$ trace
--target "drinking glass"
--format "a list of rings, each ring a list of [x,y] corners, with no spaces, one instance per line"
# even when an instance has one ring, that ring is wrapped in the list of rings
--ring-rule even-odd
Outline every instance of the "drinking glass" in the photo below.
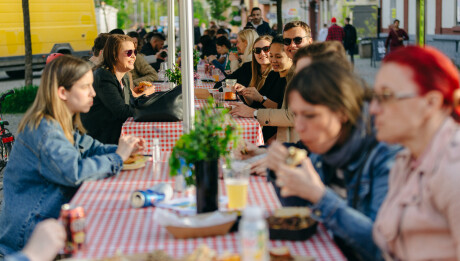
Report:
[[[213,69],[212,72],[212,76],[215,82],[218,82],[219,81],[220,71],[219,69]]]
[[[231,90],[229,91],[235,92],[235,88],[234,88],[236,84],[236,81],[238,80],[234,79],[227,79],[225,80],[227,87]]]
[[[223,167],[224,181],[226,189],[228,200],[228,208],[240,210],[245,208],[247,204],[248,191],[248,187],[250,172],[250,168],[248,165],[244,166],[229,166],[225,165]]]
[[[224,106],[224,93],[222,92],[217,91],[212,93],[217,108],[223,108]]]

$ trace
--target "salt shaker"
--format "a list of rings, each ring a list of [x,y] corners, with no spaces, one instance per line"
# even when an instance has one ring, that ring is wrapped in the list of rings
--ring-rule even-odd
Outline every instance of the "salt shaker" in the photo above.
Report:
[[[160,162],[160,149],[159,138],[155,138],[153,139],[152,152],[152,160],[154,164]]]

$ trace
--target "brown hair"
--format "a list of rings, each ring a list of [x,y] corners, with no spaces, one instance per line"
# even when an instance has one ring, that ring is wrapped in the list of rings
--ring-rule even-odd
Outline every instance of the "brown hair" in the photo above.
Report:
[[[348,68],[351,71],[353,67],[349,61],[342,43],[335,41],[328,41],[324,42],[315,42],[309,45],[302,48],[298,49],[293,58],[293,63],[296,65],[299,59],[306,57],[311,57],[312,61],[325,60],[331,60],[336,61],[342,63],[344,67]]]
[[[271,62],[268,66],[265,71],[261,72],[261,66],[257,61],[254,52],[252,52],[252,65],[251,63],[252,71],[252,76],[251,80],[249,84],[249,87],[254,87],[258,90],[260,90],[264,84],[267,76],[272,69]],[[254,42],[254,46],[258,41],[265,40],[271,43],[273,39],[273,37],[269,35],[259,36]]]
[[[300,27],[304,29],[306,33],[307,36],[311,38],[311,29],[309,25],[302,21],[294,21],[287,23],[284,27],[284,32],[296,27]]]
[[[101,33],[95,38],[94,42],[94,46],[92,47],[93,55],[96,57],[98,57],[101,50],[103,50],[107,40],[110,35],[109,33]]]
[[[132,42],[132,40],[130,36],[125,35],[121,35],[115,34],[117,35],[110,35],[105,44],[103,52],[103,58],[104,58],[101,64],[102,67],[106,67],[110,72],[115,73],[115,66],[118,61],[118,56],[121,46],[122,43],[128,41]]]
[[[75,128],[82,133],[86,132],[81,122],[79,113],[76,113],[72,116],[65,103],[58,96],[58,89],[61,85],[67,90],[71,89],[73,85],[87,73],[91,71],[91,66],[85,61],[69,55],[63,55],[53,60],[46,65],[41,77],[40,85],[33,103],[21,121],[18,128],[18,132],[22,132],[26,126],[32,129],[37,129],[42,119],[53,120],[57,121],[62,128],[67,139],[74,145],[73,132]]]
[[[305,101],[311,104],[318,105],[322,105],[328,107],[331,111],[343,113],[348,120],[342,124],[341,136],[339,142],[345,141],[348,137],[352,129],[360,119],[364,102],[365,90],[360,80],[347,68],[335,61],[327,60],[320,60],[313,63],[300,71],[292,80],[289,84],[286,93],[288,102],[290,92],[297,91]]]

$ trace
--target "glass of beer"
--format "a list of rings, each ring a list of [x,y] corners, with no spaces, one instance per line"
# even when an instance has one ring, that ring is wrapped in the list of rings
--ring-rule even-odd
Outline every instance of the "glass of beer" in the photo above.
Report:
[[[212,76],[215,82],[219,82],[220,72],[220,70],[218,69],[213,69],[212,72]]]
[[[247,204],[248,192],[248,186],[250,173],[250,169],[247,165],[243,167],[232,166],[234,167],[226,166],[223,167],[224,179],[228,200],[228,208],[233,209],[240,210],[245,208]]]

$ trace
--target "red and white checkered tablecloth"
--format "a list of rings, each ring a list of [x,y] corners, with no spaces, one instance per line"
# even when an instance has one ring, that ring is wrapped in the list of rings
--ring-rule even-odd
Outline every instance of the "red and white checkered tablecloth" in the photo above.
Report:
[[[160,147],[162,151],[171,151],[176,142],[183,133],[182,121],[178,122],[134,122],[132,118],[128,118],[122,128],[122,135],[132,135],[144,138],[146,141],[146,150],[143,152],[147,155],[152,155],[151,147],[153,143],[153,138],[159,138],[160,142]],[[242,134],[242,138],[246,141],[258,145],[263,145],[264,143],[262,129],[257,120],[250,118],[234,118],[236,123],[241,126]],[[198,106],[204,105],[205,100],[196,100]]]
[[[77,258],[98,258],[112,256],[120,252],[126,254],[142,253],[160,249],[175,257],[180,257],[191,252],[201,244],[206,244],[220,254],[225,251],[240,252],[238,233],[231,233],[223,236],[192,239],[176,239],[170,234],[153,219],[155,208],[151,207],[139,209],[131,208],[129,200],[130,194],[136,190],[148,188],[160,182],[174,183],[172,179],[167,176],[167,168],[161,168],[154,171],[163,173],[152,173],[154,168],[149,160],[144,168],[136,170],[124,171],[118,176],[102,180],[85,182],[71,201],[72,204],[83,206],[85,210],[87,226],[86,243],[85,249],[73,256]],[[315,256],[317,260],[346,260],[334,243],[324,227],[320,225],[316,234],[306,241],[270,241],[270,246],[288,246],[294,255]],[[266,178],[258,177],[251,177],[250,184],[248,188],[248,204],[261,206],[268,211],[272,211],[281,206],[271,184],[266,182]],[[221,180],[220,187],[221,194],[225,195],[225,187]],[[176,193],[173,197],[184,197],[184,193]],[[164,154],[162,161],[166,160],[168,155]],[[163,166],[166,166],[166,162],[162,162]]]

